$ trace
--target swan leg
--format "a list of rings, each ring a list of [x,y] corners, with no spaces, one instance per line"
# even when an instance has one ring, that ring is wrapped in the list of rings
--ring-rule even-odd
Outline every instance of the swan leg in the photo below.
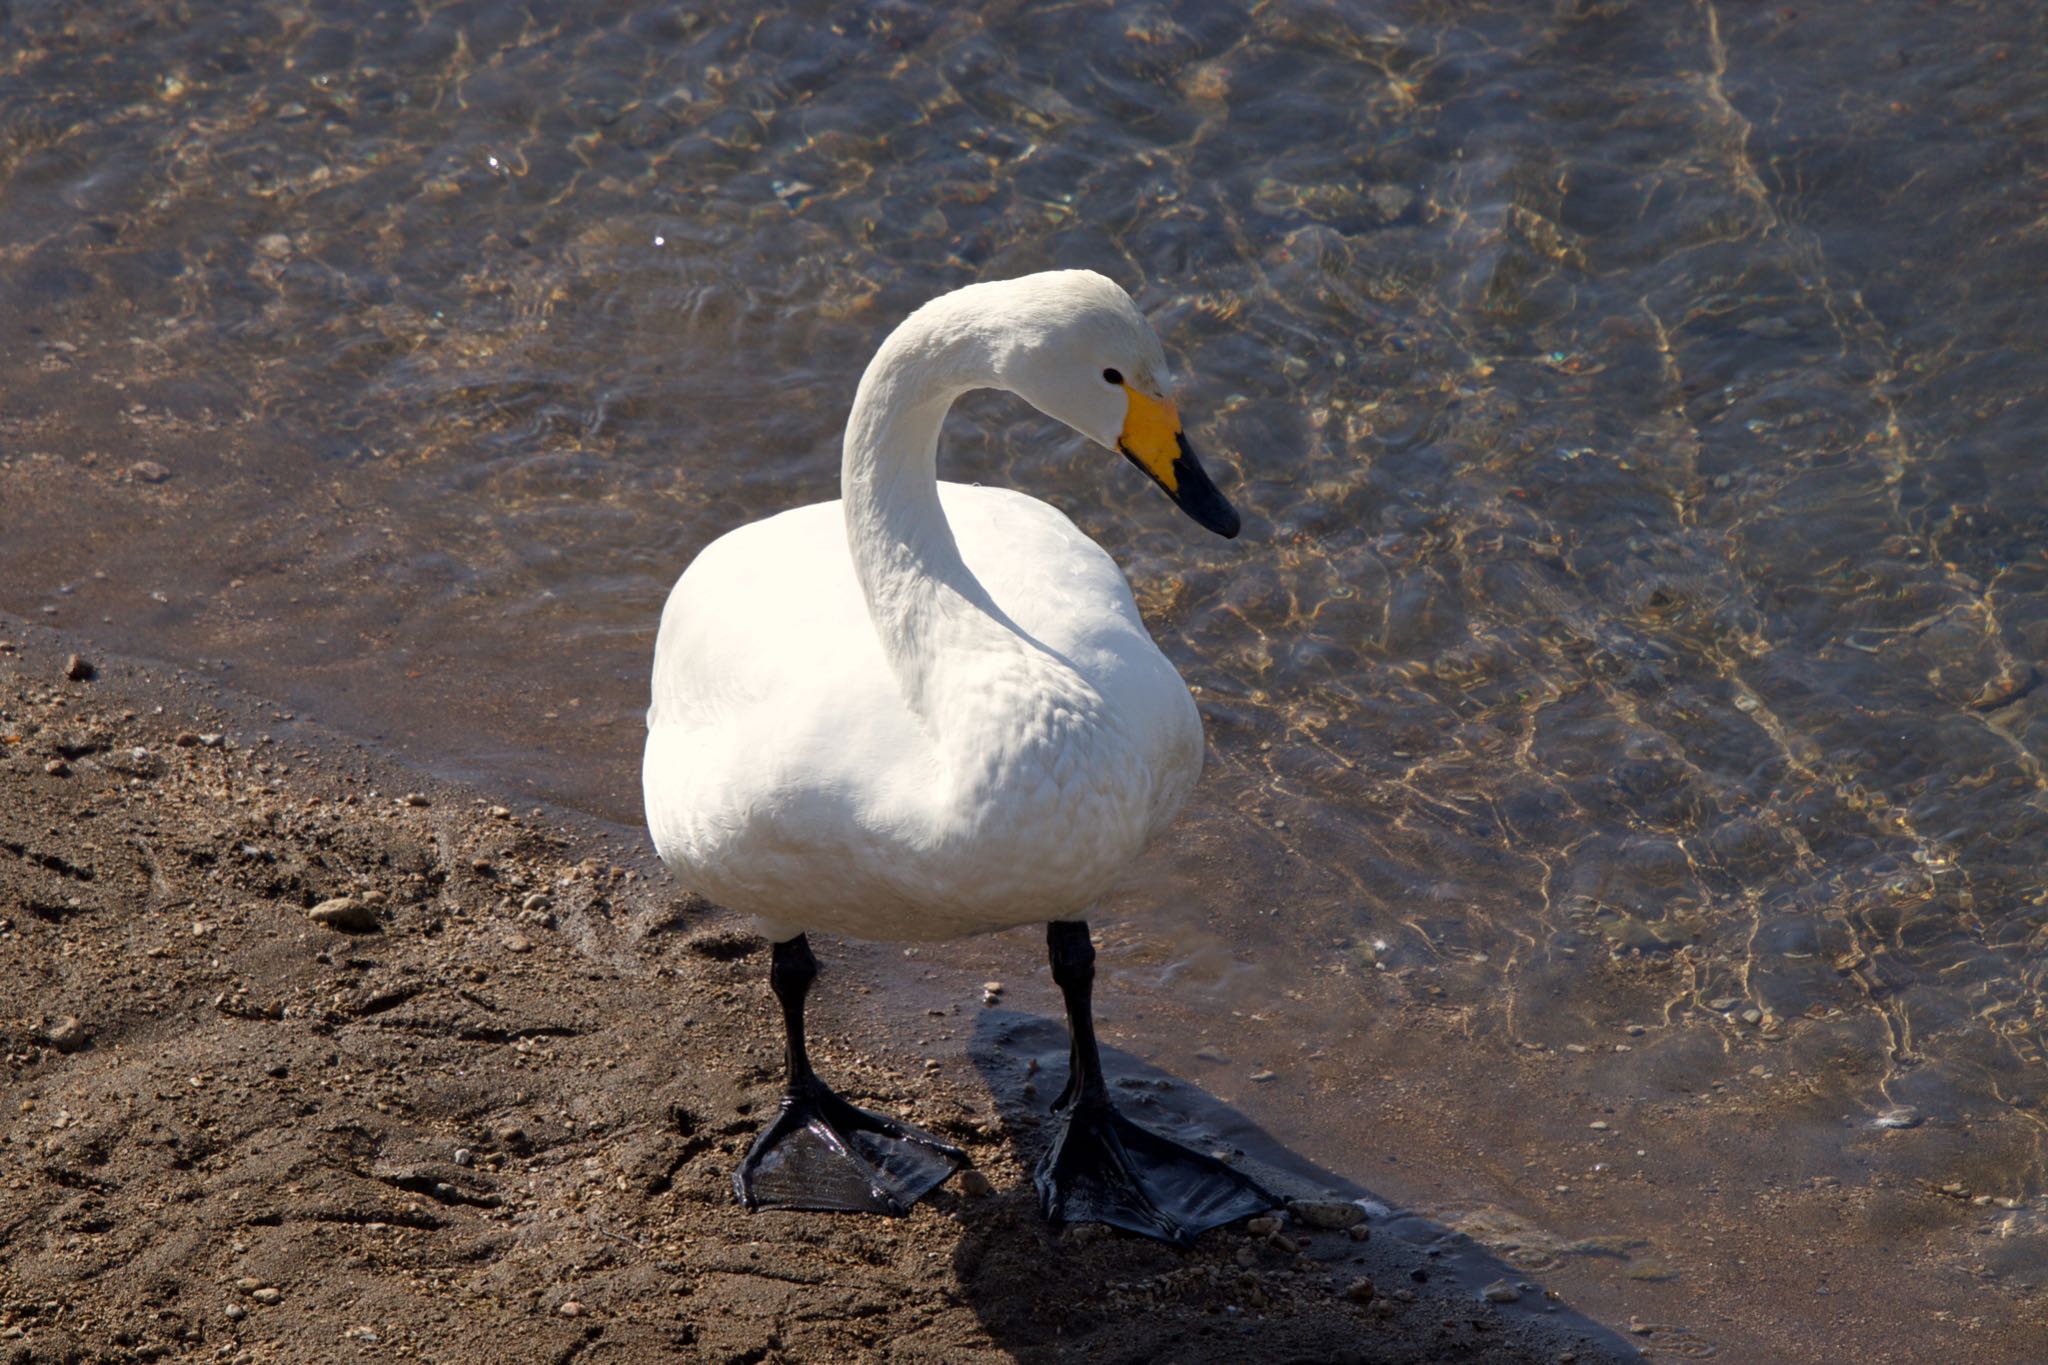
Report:
[[[732,1178],[738,1199],[750,1210],[767,1207],[906,1215],[913,1204],[967,1162],[964,1152],[915,1127],[854,1106],[826,1086],[812,1070],[804,1043],[804,1001],[818,968],[804,935],[774,945],[770,980],[785,1022],[787,1087],[777,1116],[757,1137]]]
[[[1095,952],[1084,921],[1053,921],[1048,928],[1048,944],[1054,978],[1066,999],[1073,1057],[1067,1086],[1054,1106],[1058,1124],[1053,1144],[1033,1173],[1043,1212],[1053,1222],[1096,1221],[1187,1248],[1202,1231],[1282,1205],[1282,1201],[1254,1181],[1214,1157],[1178,1144],[1125,1118],[1110,1102],[1093,1025],[1091,998]]]

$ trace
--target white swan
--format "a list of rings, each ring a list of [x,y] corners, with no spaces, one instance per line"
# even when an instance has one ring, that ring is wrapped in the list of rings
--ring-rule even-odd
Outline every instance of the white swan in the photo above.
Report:
[[[669,595],[657,640],[643,777],[647,822],[663,862],[690,888],[756,917],[775,947],[771,977],[789,1032],[789,1094],[734,1178],[746,1204],[902,1212],[965,1158],[928,1134],[848,1105],[816,1079],[803,1050],[802,1001],[816,971],[805,930],[887,940],[936,939],[1044,920],[1075,1036],[1075,1073],[1059,1106],[1065,1126],[1036,1177],[1049,1217],[1098,1219],[1175,1240],[1266,1205],[1270,1196],[1227,1168],[1127,1123],[1108,1106],[1087,1006],[1093,955],[1082,916],[1174,816],[1199,774],[1204,739],[1187,687],[1148,635],[1117,565],[1055,508],[1020,493],[937,482],[938,433],[951,403],[971,388],[1001,387],[1139,465],[1197,522],[1228,537],[1240,524],[1181,436],[1160,343],[1122,289],[1094,272],[1061,271],[963,288],[920,307],[888,337],[861,378],[845,436],[841,501],[801,507],[728,532],[698,555]]]

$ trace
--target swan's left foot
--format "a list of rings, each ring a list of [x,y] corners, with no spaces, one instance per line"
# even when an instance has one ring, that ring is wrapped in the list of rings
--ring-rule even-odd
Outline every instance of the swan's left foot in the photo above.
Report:
[[[770,982],[785,1015],[788,1087],[776,1118],[757,1137],[733,1177],[735,1192],[746,1208],[777,1207],[811,1210],[863,1212],[902,1216],[921,1198],[968,1161],[963,1152],[916,1127],[857,1107],[842,1098],[817,1078],[808,1061],[803,1024],[803,1002],[818,970],[804,935],[774,945]]]
[[[1034,1181],[1045,1217],[1054,1222],[1096,1221],[1188,1248],[1202,1231],[1281,1206],[1279,1200],[1255,1182],[1212,1156],[1187,1148],[1126,1119],[1106,1102],[1069,1106],[1052,1147],[1036,1168]]]
[[[1055,920],[1047,929],[1053,976],[1066,998],[1072,1042],[1072,1063],[1067,1088],[1055,1105],[1061,1123],[1052,1147],[1033,1172],[1043,1212],[1052,1222],[1097,1221],[1188,1248],[1202,1231],[1283,1205],[1278,1197],[1218,1159],[1176,1143],[1123,1117],[1110,1102],[1092,1021],[1093,948],[1085,922]]]
[[[748,1209],[767,1207],[905,1215],[918,1200],[968,1162],[964,1152],[915,1127],[853,1105],[814,1079],[810,1087],[786,1094],[776,1120],[759,1134],[734,1176],[735,1192]]]

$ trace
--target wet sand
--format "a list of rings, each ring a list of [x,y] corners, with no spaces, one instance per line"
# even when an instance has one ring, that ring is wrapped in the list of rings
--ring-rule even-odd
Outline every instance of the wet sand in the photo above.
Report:
[[[1375,1207],[1364,1237],[1292,1223],[1277,1234],[1220,1228],[1188,1254],[1090,1226],[1053,1230],[1039,1219],[1027,1176],[1043,1134],[976,1074],[937,1072],[889,1042],[886,959],[833,949],[811,1011],[819,1064],[854,1100],[904,1115],[963,1146],[993,1189],[973,1195],[956,1179],[903,1220],[741,1211],[730,1194],[730,1170],[779,1093],[779,1039],[764,983],[766,948],[722,912],[676,895],[630,835],[423,778],[281,710],[248,702],[177,670],[92,658],[94,678],[66,677],[70,641],[3,616],[0,623],[0,1053],[7,1069],[0,1132],[0,1357],[14,1363],[73,1360],[1340,1361],[1607,1361],[1637,1351],[1499,1265],[1493,1302],[1481,1290],[1490,1266],[1472,1246]],[[374,928],[351,933],[313,921],[309,909],[349,896]],[[1052,1024],[1009,1014],[993,1036]],[[1315,1194],[1296,1171],[1279,1173],[1290,1194]]]

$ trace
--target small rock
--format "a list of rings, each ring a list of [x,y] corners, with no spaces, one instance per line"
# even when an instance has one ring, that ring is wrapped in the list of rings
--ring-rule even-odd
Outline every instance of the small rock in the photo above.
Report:
[[[456,1148],[453,1154],[453,1159],[456,1165],[463,1167],[470,1167],[474,1165],[475,1157],[471,1149],[465,1148]]]
[[[501,805],[489,807],[487,814],[490,818],[500,820],[509,820],[513,814],[510,809]]]
[[[1235,1253],[1234,1259],[1240,1267],[1249,1268],[1256,1263],[1256,1255],[1250,1246],[1240,1246]]]
[[[573,1300],[568,1300],[559,1305],[557,1312],[562,1317],[573,1318],[582,1316],[585,1311],[584,1307],[580,1302]]]
[[[515,933],[506,937],[503,941],[503,946],[509,951],[515,953],[525,953],[531,951],[533,945],[531,940],[523,934]]]
[[[1638,1319],[1631,1318],[1627,1329],[1631,1334],[1648,1336],[1655,1331],[1654,1324],[1646,1323]]]
[[[71,770],[66,762],[61,759],[51,759],[43,766],[46,774],[57,777],[69,776]]]
[[[1372,1302],[1377,1297],[1377,1287],[1369,1277],[1359,1277],[1349,1284],[1343,1292],[1345,1298],[1353,1303],[1364,1304]]]
[[[1588,1125],[1591,1130],[1604,1132],[1609,1131],[1610,1127],[1609,1123],[1603,1120],[1594,1120]]]
[[[1272,1236],[1280,1230],[1281,1222],[1279,1218],[1270,1215],[1251,1218],[1246,1224],[1245,1230],[1247,1235],[1254,1238],[1262,1238]]]
[[[540,892],[535,892],[526,896],[522,902],[522,910],[529,912],[545,910],[550,903],[547,894]]]
[[[252,1277],[245,1276],[236,1280],[235,1287],[243,1293],[250,1293],[262,1286],[262,1282]]]
[[[1488,1284],[1481,1292],[1481,1297],[1489,1303],[1511,1303],[1519,1301],[1522,1296],[1520,1291],[1512,1282],[1502,1279]]]
[[[492,1135],[495,1142],[509,1150],[523,1151],[529,1146],[529,1138],[521,1125],[507,1120],[495,1126]]]
[[[240,1304],[231,1302],[224,1308],[224,1315],[231,1321],[238,1321],[246,1316],[247,1310]]]
[[[255,244],[255,249],[260,255],[272,259],[279,259],[289,254],[291,250],[291,242],[289,237],[282,233],[271,233],[260,237]]]
[[[69,1054],[82,1050],[91,1043],[90,1033],[75,1016],[67,1016],[46,1033],[47,1041],[61,1053]]]
[[[986,1175],[972,1167],[961,1171],[957,1179],[961,1193],[971,1198],[985,1198],[994,1194],[994,1187]]]
[[[1194,1055],[1196,1059],[1214,1064],[1228,1064],[1230,1060],[1229,1056],[1217,1048],[1206,1046],[1197,1050]]]
[[[1353,1225],[1347,1230],[1347,1234],[1352,1241],[1362,1242],[1370,1239],[1370,1229],[1366,1223],[1361,1222]]]
[[[1873,1121],[1874,1126],[1889,1129],[1909,1129],[1919,1126],[1924,1120],[1919,1111],[1910,1106],[1902,1106],[1891,1108],[1879,1114]]]
[[[200,745],[206,748],[213,749],[222,748],[224,741],[224,736],[218,733],[203,733],[198,736]]]
[[[399,798],[399,804],[414,808],[425,808],[431,805],[430,799],[421,793],[414,792],[406,794]]]
[[[74,653],[67,657],[64,673],[66,678],[72,681],[91,681],[97,677],[98,670],[92,662],[80,654]]]
[[[374,932],[379,926],[374,908],[349,895],[322,901],[307,912],[309,920],[335,930],[352,933]]]
[[[197,747],[201,741],[200,736],[195,732],[186,731],[178,733],[173,741],[174,747],[185,748]]]
[[[1309,1227],[1327,1230],[1344,1230],[1366,1220],[1365,1210],[1356,1203],[1340,1200],[1302,1200],[1289,1202],[1288,1212],[1295,1221]]]
[[[265,1286],[258,1288],[252,1292],[251,1296],[256,1302],[266,1305],[274,1305],[281,1301],[282,1295],[281,1291],[274,1287]]]
[[[1276,1078],[1277,1073],[1269,1069],[1261,1069],[1250,1074],[1249,1078],[1252,1082],[1259,1083],[1270,1082]]]
[[[151,484],[160,484],[171,478],[171,471],[163,465],[153,460],[142,460],[132,463],[128,468],[129,477],[141,482]]]

